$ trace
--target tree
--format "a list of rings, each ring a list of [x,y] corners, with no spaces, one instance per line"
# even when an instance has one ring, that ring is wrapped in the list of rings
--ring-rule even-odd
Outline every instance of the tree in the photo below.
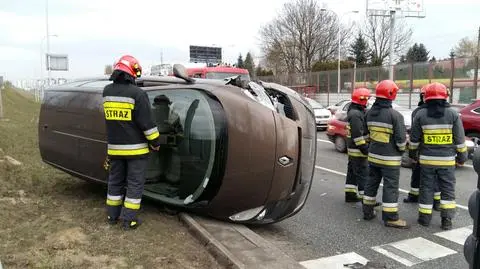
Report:
[[[237,60],[237,67],[240,68],[244,68],[244,62],[242,54],[240,54]]]
[[[418,44],[416,43],[411,47],[409,48],[406,57],[408,62],[427,62],[429,57],[428,56],[429,53],[423,43]]]
[[[312,70],[313,72],[326,71],[333,70],[337,70],[338,67],[338,63],[339,62],[331,60],[333,61],[318,61],[313,65]],[[340,64],[340,68],[343,69],[349,69],[353,68],[353,62],[351,61],[341,61]]]
[[[263,68],[259,65],[260,66],[257,66],[255,73],[257,77],[262,76],[273,76],[274,74],[272,70],[268,70]]]
[[[324,12],[316,0],[297,0],[283,4],[283,8],[276,18],[260,29],[260,36],[263,52],[268,60],[274,60],[277,69],[284,69],[287,73],[304,72],[309,72],[315,60],[323,61],[335,57],[337,50],[337,34],[340,30],[340,38],[344,42],[348,35],[348,30],[341,28],[337,16],[331,12]]]
[[[436,56],[432,56],[432,59],[431,57],[430,62],[436,62],[437,61],[435,57]]]
[[[463,37],[458,43],[454,49],[455,53],[458,57],[474,57],[477,49],[477,45],[475,40],[468,37]]]
[[[251,75],[254,75],[255,73],[255,65],[253,59],[253,58],[250,52],[248,52],[245,58],[244,64],[244,68],[248,70]]]
[[[361,32],[359,32],[353,44],[351,44],[349,51],[352,57],[359,67],[360,66],[366,66],[368,63],[369,58],[370,54],[370,50],[367,42],[364,38]]]
[[[401,55],[399,61],[400,65],[401,64],[407,63],[407,56],[405,55]]]
[[[371,50],[371,64],[375,66],[382,65],[389,56],[390,48],[390,19],[387,17],[371,16],[366,19],[363,31],[365,37]],[[411,29],[406,27],[405,21],[401,19],[398,19],[394,31],[394,53],[397,57],[403,53],[407,45],[410,41],[412,33]]]
[[[113,73],[113,66],[111,65],[106,65],[104,70],[104,74],[107,75],[109,75]]]

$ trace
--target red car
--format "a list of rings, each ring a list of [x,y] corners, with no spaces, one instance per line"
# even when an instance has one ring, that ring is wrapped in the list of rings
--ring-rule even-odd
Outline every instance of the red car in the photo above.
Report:
[[[480,139],[480,100],[475,100],[470,104],[458,110],[460,114],[465,131],[465,135],[472,138],[476,140]]]

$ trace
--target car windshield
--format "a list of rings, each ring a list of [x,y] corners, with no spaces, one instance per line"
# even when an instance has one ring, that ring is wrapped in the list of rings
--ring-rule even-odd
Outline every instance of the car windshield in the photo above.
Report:
[[[249,74],[230,73],[224,72],[209,72],[207,73],[206,74],[206,78],[209,79],[223,79],[231,77],[235,77],[239,75],[240,75],[242,80],[246,80],[249,81],[250,79],[250,78]]]
[[[325,107],[321,105],[321,104],[314,100],[309,98],[306,98],[309,103],[312,107],[314,109],[324,109]]]

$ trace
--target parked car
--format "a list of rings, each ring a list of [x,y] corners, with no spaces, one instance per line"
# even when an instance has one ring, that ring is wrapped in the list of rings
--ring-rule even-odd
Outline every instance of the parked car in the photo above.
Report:
[[[161,135],[166,138],[158,152],[150,152],[144,196],[171,206],[211,216],[218,219],[241,223],[264,224],[277,222],[294,215],[302,209],[309,194],[315,165],[317,136],[313,110],[303,98],[275,83],[259,84],[251,81],[244,85],[235,80],[195,79],[189,77],[183,66],[174,64],[174,76],[140,77],[136,82],[146,93],[152,105],[152,114]],[[39,146],[42,159],[47,164],[81,179],[103,183],[107,183],[108,167],[106,133],[103,107],[102,90],[110,82],[107,76],[75,81],[47,89],[41,107],[38,126]],[[283,104],[284,113],[278,112],[271,99],[272,94],[283,97],[276,99]],[[157,96],[168,98],[169,102],[155,103]]]
[[[326,130],[327,126],[328,120],[330,120],[332,116],[332,113],[322,105],[318,102],[310,98],[306,97],[305,98],[312,107],[315,115],[315,118],[317,130],[319,129],[322,130]]]
[[[336,113],[337,110],[343,107],[346,103],[350,102],[350,99],[344,99],[346,100],[342,100],[335,104],[327,107],[327,108],[332,114],[332,115]]]
[[[476,140],[480,140],[480,100],[475,100],[470,104],[458,110],[460,114],[465,131],[465,135],[472,138]]]
[[[347,114],[348,108],[351,104],[351,100],[342,106],[334,115],[330,121],[329,119],[327,130],[327,136],[334,145],[335,148],[338,152],[347,153],[346,134]],[[411,116],[412,110],[399,105],[395,103],[392,103],[392,107],[396,110],[400,112],[404,118],[405,125],[407,132],[407,143],[411,127]],[[469,154],[470,159],[472,155],[477,146],[468,136],[466,143]],[[402,167],[411,167],[412,165],[410,158],[408,156],[408,149],[404,154],[402,158]],[[367,109],[371,108],[374,102],[375,98],[370,98],[367,105]]]

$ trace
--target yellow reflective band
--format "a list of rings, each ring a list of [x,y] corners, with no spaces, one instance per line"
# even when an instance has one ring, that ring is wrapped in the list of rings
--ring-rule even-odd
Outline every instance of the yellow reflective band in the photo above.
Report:
[[[402,146],[400,147],[399,148],[400,151],[405,151],[406,150],[406,146]]]
[[[103,103],[103,107],[106,108],[114,108],[129,109],[133,110],[134,108],[134,104],[122,102],[115,102],[107,101]]]
[[[428,214],[431,215],[432,213],[432,209],[420,208],[419,207],[419,212],[424,214]]]
[[[373,131],[387,133],[393,134],[393,130],[391,128],[381,127],[374,126],[370,126],[368,127],[369,131]]]
[[[398,160],[382,160],[368,156],[368,161],[374,163],[389,166],[400,166],[401,164],[401,160],[397,161]]]
[[[453,134],[445,134],[429,135],[425,134],[424,137],[424,142],[425,144],[440,145],[446,145],[453,144]]]
[[[441,204],[440,207],[442,209],[454,209],[456,208],[456,204],[454,203],[450,203],[452,204]]]
[[[363,201],[364,204],[369,205],[375,205],[376,203],[376,201],[374,200],[368,200],[364,198]]]
[[[389,143],[390,139],[390,134],[382,132],[372,131],[371,131],[370,135],[370,139],[373,141],[385,143]]]
[[[439,195],[435,195],[434,198],[434,200],[441,200],[441,196]]]
[[[455,160],[429,160],[421,159],[420,158],[419,163],[424,165],[441,166],[455,166],[456,162]]]
[[[362,140],[355,141],[355,145],[359,146],[362,145],[366,144],[366,142],[363,138]]]
[[[349,188],[345,188],[345,192],[352,193],[356,193],[357,192],[356,189]]]
[[[366,158],[367,156],[360,152],[348,152],[348,156],[355,157],[361,157]]]
[[[147,148],[144,148],[140,149],[135,149],[131,150],[121,149],[123,150],[115,149],[108,149],[107,153],[109,154],[107,155],[124,156],[129,156],[140,155],[149,153],[149,149]]]
[[[121,200],[113,200],[107,199],[106,202],[107,205],[112,206],[118,206],[122,205],[123,201]]]
[[[105,118],[108,120],[114,120],[127,121],[131,121],[132,119],[131,111],[130,109],[110,108],[105,108],[104,110],[105,114]]]
[[[151,134],[146,136],[147,140],[153,140],[159,137],[159,132],[155,132]]]
[[[136,204],[128,202],[125,201],[124,203],[124,207],[130,209],[136,210],[140,209],[140,204]]]
[[[381,209],[385,212],[392,213],[398,212],[398,208],[387,207],[383,207],[383,209]]]
[[[409,192],[410,195],[417,196],[419,195],[419,191],[415,191],[411,190]]]
[[[462,148],[457,148],[457,152],[462,153],[467,151],[467,147],[466,146]]]
[[[423,132],[425,134],[452,134],[452,129],[424,129]]]

